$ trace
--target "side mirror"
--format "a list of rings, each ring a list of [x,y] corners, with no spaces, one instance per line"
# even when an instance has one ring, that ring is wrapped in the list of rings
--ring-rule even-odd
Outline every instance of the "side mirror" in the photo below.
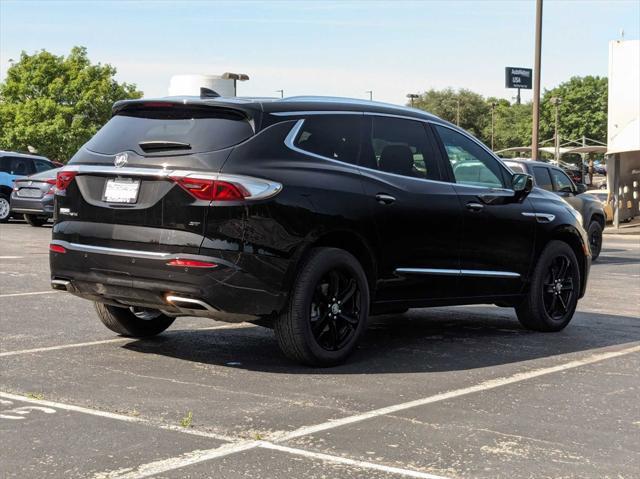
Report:
[[[515,201],[520,202],[524,200],[528,194],[532,191],[533,187],[533,178],[531,175],[523,173],[515,173],[512,177],[512,188],[514,192],[514,197]]]
[[[586,192],[587,190],[587,186],[583,183],[579,183],[576,185],[577,189],[577,194],[581,194]]]

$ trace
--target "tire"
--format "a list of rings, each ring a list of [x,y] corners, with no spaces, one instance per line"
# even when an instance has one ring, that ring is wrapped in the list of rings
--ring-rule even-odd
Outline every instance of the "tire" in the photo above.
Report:
[[[103,303],[95,302],[94,305],[100,319],[106,327],[120,335],[124,336],[137,338],[150,337],[159,334],[165,330],[174,322],[175,318],[167,316],[156,310],[139,309],[135,311],[133,308],[111,306]]]
[[[352,353],[367,324],[369,309],[369,289],[366,276],[360,264],[354,256],[344,250],[333,248],[314,248],[301,265],[289,296],[288,305],[275,321],[275,334],[281,349],[288,358],[307,365],[325,367],[340,364]]]
[[[8,197],[4,194],[0,194],[0,223],[4,223],[8,222],[10,215],[10,201]]]
[[[545,248],[539,258],[533,274],[530,286],[525,299],[516,309],[517,316],[521,324],[527,329],[545,332],[553,332],[563,330],[571,320],[576,309],[580,286],[580,278],[578,262],[574,253],[569,245],[561,241],[551,241]]]
[[[602,227],[598,221],[595,220],[590,223],[588,230],[588,237],[591,249],[592,259],[594,262],[599,256],[601,251],[603,238],[603,231]]]
[[[23,214],[24,218],[26,222],[30,225],[34,227],[40,227],[46,223],[48,218],[31,214]]]

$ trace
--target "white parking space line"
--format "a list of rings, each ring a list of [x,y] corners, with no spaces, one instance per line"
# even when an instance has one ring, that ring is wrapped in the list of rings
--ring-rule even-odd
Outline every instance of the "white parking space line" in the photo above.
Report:
[[[276,450],[287,453],[321,460],[323,461],[336,463],[353,466],[366,469],[370,469],[410,477],[424,479],[447,479],[445,477],[423,472],[401,468],[383,465],[364,461],[355,460],[343,457],[314,452],[302,449],[283,446],[267,442],[261,442],[258,447],[262,448]]]
[[[450,391],[419,399],[382,408],[310,426],[303,427],[277,437],[275,442],[283,442],[291,439],[309,435],[374,418],[421,406],[493,389],[550,374],[564,371],[633,353],[640,352],[640,345],[636,345],[621,350],[608,352],[596,353],[583,358],[554,366],[542,368],[514,374],[510,376],[488,380],[473,386]]]
[[[0,260],[5,259],[23,259],[23,256],[0,256]]]
[[[0,298],[9,297],[14,297],[25,296],[36,295],[53,294],[57,294],[60,292],[55,290],[51,289],[53,290],[34,292],[16,293],[0,294]]]
[[[136,341],[136,338],[126,337],[120,337],[106,340],[100,340],[88,342],[74,343],[63,345],[35,348],[22,350],[10,351],[0,353],[0,357],[4,357],[52,351],[67,349],[87,347],[97,345],[129,341]],[[228,323],[228,324],[217,326],[201,328],[195,328],[191,331],[202,331],[222,329],[255,327],[254,325],[247,323]]]
[[[36,399],[25,396],[4,392],[0,392],[0,398],[13,401],[18,401],[61,410],[75,412],[120,421],[145,425],[161,429],[220,440],[228,442],[237,441],[237,438],[230,437],[213,433],[185,428],[173,425],[155,423],[143,418],[93,409],[85,407],[52,401]]]

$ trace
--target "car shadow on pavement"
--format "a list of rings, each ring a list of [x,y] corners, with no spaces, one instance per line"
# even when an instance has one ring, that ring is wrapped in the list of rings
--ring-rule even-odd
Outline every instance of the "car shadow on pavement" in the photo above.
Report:
[[[299,365],[283,356],[271,330],[257,326],[198,331],[169,331],[159,337],[131,342],[121,347],[141,353],[165,356],[191,362],[279,374],[365,374],[454,371],[475,369],[525,361],[612,346],[620,346],[640,340],[640,319],[632,317],[579,312],[569,326],[560,333],[541,333],[524,330],[518,323],[512,310],[507,308],[480,307],[476,308],[425,309],[413,310],[403,315],[374,316],[357,350],[344,365],[330,368],[311,368]]]

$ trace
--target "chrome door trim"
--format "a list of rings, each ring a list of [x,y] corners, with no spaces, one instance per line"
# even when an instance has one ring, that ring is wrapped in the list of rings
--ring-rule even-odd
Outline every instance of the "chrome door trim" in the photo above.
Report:
[[[554,221],[555,219],[555,215],[548,213],[523,212],[521,213],[523,216],[530,217],[535,217],[538,222],[541,223],[550,223]]]
[[[504,271],[477,270],[461,269],[446,269],[424,268],[397,268],[394,273],[401,274],[424,274],[444,276],[475,276],[482,277],[505,278],[518,278],[521,276],[519,273]]]

